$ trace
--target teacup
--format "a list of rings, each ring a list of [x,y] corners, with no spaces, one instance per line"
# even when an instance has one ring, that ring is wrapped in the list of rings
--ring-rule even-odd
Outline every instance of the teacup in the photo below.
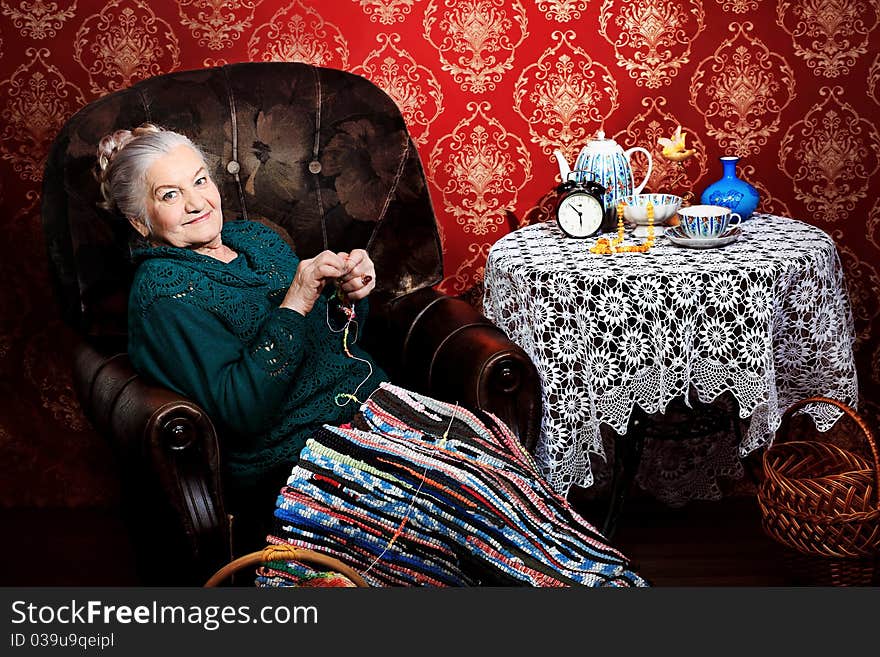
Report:
[[[741,223],[742,219],[741,215],[723,206],[713,205],[694,205],[680,208],[678,211],[680,228],[684,234],[691,238],[701,239],[710,238],[717,238]]]

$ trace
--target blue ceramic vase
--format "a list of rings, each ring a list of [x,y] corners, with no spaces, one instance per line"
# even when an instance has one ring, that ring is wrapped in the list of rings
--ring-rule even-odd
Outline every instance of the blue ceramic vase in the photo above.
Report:
[[[723,174],[721,178],[707,187],[702,193],[699,201],[703,204],[718,205],[726,207],[742,216],[743,220],[749,219],[759,204],[759,194],[756,188],[747,182],[737,177],[736,167],[740,158],[736,156],[724,156],[719,158],[723,168]]]

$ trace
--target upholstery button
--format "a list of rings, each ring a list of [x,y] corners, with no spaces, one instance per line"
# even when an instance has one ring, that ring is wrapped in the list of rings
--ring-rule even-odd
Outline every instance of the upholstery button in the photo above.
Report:
[[[312,160],[308,166],[309,171],[313,174],[317,174],[321,172],[322,167],[320,162],[317,160]]]
[[[162,428],[165,441],[165,446],[174,451],[181,451],[186,449],[192,445],[194,441],[196,432],[194,427],[191,421],[185,418],[178,418],[168,421]]]
[[[240,170],[240,166],[238,162],[234,160],[232,160],[227,163],[226,168],[228,172],[233,175],[237,174]]]

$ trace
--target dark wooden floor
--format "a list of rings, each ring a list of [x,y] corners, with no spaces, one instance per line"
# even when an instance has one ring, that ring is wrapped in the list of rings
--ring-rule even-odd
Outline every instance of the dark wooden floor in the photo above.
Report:
[[[692,502],[680,508],[671,508],[649,498],[635,498],[627,501],[612,543],[633,560],[638,572],[657,587],[682,586],[775,586],[797,584],[787,573],[781,548],[762,533],[758,505],[752,496],[735,496],[712,502]],[[113,509],[71,510],[49,509],[0,509],[5,540],[0,542],[0,585],[11,586],[137,586],[138,582],[133,564],[132,549],[124,530],[119,512]],[[577,506],[591,522],[598,523],[602,509],[593,502]]]
[[[762,532],[760,512],[754,496],[737,496],[711,502],[691,502],[681,507],[672,508],[648,498],[628,500],[611,542],[634,562],[635,569],[655,586],[782,586],[796,583],[786,574],[786,559],[782,549]],[[604,510],[594,505],[579,505],[583,516],[598,524]]]

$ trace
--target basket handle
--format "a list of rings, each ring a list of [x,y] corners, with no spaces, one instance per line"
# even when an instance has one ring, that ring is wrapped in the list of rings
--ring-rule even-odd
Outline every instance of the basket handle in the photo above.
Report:
[[[336,558],[303,548],[298,548],[288,545],[268,545],[265,549],[246,554],[228,563],[215,572],[203,586],[207,588],[213,588],[218,586],[233,574],[246,569],[255,567],[266,562],[282,560],[294,560],[340,573],[349,579],[358,587],[365,587],[369,586],[359,573]]]
[[[880,501],[880,458],[876,439],[863,419],[856,411],[846,404],[835,399],[819,396],[801,399],[791,405],[783,414],[781,424],[776,436],[787,436],[789,422],[794,412],[812,403],[828,403],[838,408],[857,424],[861,430],[870,449],[874,463],[874,485],[875,497]]]

